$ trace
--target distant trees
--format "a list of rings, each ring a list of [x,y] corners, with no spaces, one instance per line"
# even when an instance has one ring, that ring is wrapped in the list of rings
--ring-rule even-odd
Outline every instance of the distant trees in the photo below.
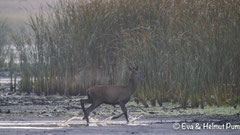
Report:
[[[8,35],[7,26],[5,22],[2,20],[0,20],[0,67],[1,69],[4,65],[4,62],[6,58],[6,54],[7,48],[6,50],[6,45],[8,41],[8,37],[7,39]]]

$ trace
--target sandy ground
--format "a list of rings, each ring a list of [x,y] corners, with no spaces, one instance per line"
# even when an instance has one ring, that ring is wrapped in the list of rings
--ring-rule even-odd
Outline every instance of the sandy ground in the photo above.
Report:
[[[46,97],[33,95],[0,95],[0,135],[65,135],[72,134],[70,135],[85,134],[164,134],[173,134],[171,135],[180,134],[195,134],[199,135],[206,134],[239,135],[240,131],[240,120],[239,113],[229,115],[223,114],[215,114],[207,115],[195,113],[196,114],[186,114],[188,113],[179,114],[182,110],[175,107],[169,107],[167,103],[160,107],[159,106],[146,108],[141,104],[137,105],[133,101],[127,104],[127,107],[130,119],[133,122],[126,123],[124,116],[116,120],[105,120],[109,117],[121,113],[121,110],[118,106],[114,107],[110,105],[102,105],[94,111],[90,116],[90,123],[87,127],[86,121],[81,119],[77,119],[70,121],[65,121],[73,117],[82,117],[83,113],[80,107],[80,99],[85,97],[72,97],[50,96]],[[212,125],[219,126],[225,125],[224,129],[207,129],[206,124]],[[195,128],[197,124],[199,124],[198,128]],[[193,125],[194,129],[190,129]],[[225,127],[229,126],[227,130]]]
[[[179,134],[177,135],[193,134],[202,135],[206,134],[219,135],[239,135],[240,129],[229,129],[219,130],[221,129],[212,130],[208,129],[194,130],[172,129],[175,122],[184,122],[185,117],[177,118],[169,118],[173,119],[168,122],[163,120],[168,118],[164,117],[160,118],[155,118],[155,120],[145,119],[147,118],[138,120],[131,124],[126,124],[124,120],[120,120],[112,122],[108,121],[106,122],[98,120],[94,122],[92,118],[88,127],[85,121],[79,120],[75,120],[67,123],[69,125],[58,125],[61,121],[66,119],[58,118],[48,118],[48,120],[41,120],[32,118],[31,120],[26,120],[22,119],[21,121],[9,121],[5,120],[0,122],[0,134],[3,135],[61,135],[67,135],[90,134],[102,134],[106,135],[111,134],[140,134],[153,134],[172,135]],[[185,122],[189,124],[192,124],[192,122]],[[163,122],[160,122],[162,118]]]

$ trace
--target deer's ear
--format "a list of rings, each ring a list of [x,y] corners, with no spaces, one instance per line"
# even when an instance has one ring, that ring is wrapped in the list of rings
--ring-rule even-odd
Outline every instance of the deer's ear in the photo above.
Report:
[[[131,65],[130,67],[129,65],[128,67],[131,72],[132,68]]]

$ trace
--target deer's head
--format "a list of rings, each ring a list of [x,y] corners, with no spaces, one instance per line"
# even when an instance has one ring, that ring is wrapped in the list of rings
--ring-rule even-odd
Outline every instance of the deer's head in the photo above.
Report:
[[[133,79],[138,82],[139,81],[144,79],[144,76],[141,71],[138,70],[138,66],[134,66],[134,67],[129,66],[129,70],[131,71],[131,79]]]

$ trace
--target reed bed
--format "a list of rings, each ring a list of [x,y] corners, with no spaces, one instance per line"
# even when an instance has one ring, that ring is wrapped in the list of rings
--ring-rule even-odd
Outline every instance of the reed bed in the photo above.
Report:
[[[36,14],[29,17],[29,27],[23,32],[16,33],[13,37],[17,49],[20,55],[20,67],[22,74],[22,80],[20,84],[20,90],[27,92],[34,92],[38,94],[45,94],[84,95],[86,88],[99,84],[123,84],[127,82],[128,74],[127,61],[133,61],[138,65],[145,76],[145,80],[143,81],[134,95],[142,101],[150,101],[152,105],[162,105],[162,102],[172,102],[181,104],[184,107],[204,107],[206,104],[211,105],[234,105],[239,103],[240,95],[239,87],[240,77],[240,2],[237,0],[200,0],[196,1],[188,0],[96,0],[89,1],[66,0],[62,0]]]
[[[8,28],[4,19],[0,19],[0,68],[6,67],[5,66],[4,62],[5,64],[6,54],[6,45],[8,41],[8,35],[7,37],[8,33]]]

